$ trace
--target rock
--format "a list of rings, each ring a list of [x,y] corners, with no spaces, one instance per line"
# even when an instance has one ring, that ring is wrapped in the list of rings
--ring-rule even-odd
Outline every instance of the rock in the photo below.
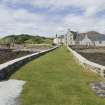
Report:
[[[100,97],[104,97],[105,99],[105,82],[92,81],[91,80],[90,84],[89,84],[92,90],[93,91],[94,91],[96,95]]]

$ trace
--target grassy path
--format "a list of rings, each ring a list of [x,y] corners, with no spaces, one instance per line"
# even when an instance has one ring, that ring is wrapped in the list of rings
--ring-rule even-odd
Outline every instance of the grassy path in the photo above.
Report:
[[[37,59],[30,62],[24,66],[19,69],[11,78],[23,80],[27,81],[27,82],[24,87],[23,91],[20,97],[20,99],[21,105],[105,105],[105,99],[100,98],[95,96],[95,95],[91,90],[88,85],[88,82],[92,80],[100,80],[100,78],[99,78],[94,74],[93,73],[84,71],[73,59],[70,53],[64,48],[59,48]]]

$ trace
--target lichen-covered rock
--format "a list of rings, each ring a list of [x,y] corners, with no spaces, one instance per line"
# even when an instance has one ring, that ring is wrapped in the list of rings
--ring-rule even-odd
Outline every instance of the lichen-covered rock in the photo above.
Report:
[[[91,80],[90,84],[89,84],[92,90],[93,91],[94,91],[96,95],[100,97],[104,97],[105,99],[105,82],[92,81]]]

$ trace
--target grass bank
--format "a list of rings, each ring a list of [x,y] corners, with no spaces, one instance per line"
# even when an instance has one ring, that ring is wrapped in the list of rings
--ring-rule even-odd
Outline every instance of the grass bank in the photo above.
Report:
[[[23,80],[27,81],[27,82],[24,86],[24,88],[20,97],[20,101],[21,105],[105,105],[105,99],[100,98],[96,96],[95,95],[91,90],[88,85],[89,81],[94,80],[100,80],[100,77],[91,72],[86,71],[74,61],[71,54],[64,48],[59,48],[41,57],[30,62],[24,66],[19,69],[15,74],[13,74],[11,78]]]

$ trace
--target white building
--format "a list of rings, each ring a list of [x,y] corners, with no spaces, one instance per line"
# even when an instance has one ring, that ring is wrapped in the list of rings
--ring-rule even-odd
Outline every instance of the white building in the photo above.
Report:
[[[53,43],[55,44],[59,44],[59,39],[58,38],[54,38]]]
[[[80,41],[80,45],[86,45],[91,46],[89,45],[93,46],[95,44],[90,40],[92,39],[89,39],[87,34],[86,34],[83,40]]]
[[[71,31],[69,28],[68,31],[64,38],[65,39],[64,43],[65,41],[65,45],[80,45],[95,46],[105,46],[105,35],[103,34],[102,34],[95,32],[92,31],[87,33],[81,34],[80,34],[77,32]]]
[[[65,39],[64,43],[65,41],[65,45],[75,45],[75,38],[77,33],[72,31],[71,32],[69,28],[67,33],[68,34],[66,34],[64,39]]]
[[[55,39],[54,37],[53,43],[59,45],[63,43],[64,43],[65,39],[64,41],[64,35],[59,36],[58,38],[57,34]]]

